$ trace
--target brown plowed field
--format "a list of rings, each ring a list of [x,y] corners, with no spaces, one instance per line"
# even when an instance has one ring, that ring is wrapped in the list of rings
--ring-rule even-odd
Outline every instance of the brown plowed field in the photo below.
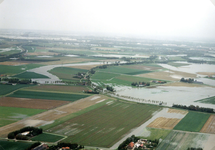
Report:
[[[215,134],[215,115],[211,115],[203,127],[200,132],[206,133],[210,133]]]
[[[178,123],[181,119],[172,118],[168,118],[160,117],[156,119],[146,127],[156,128],[169,129],[173,129]]]
[[[6,61],[4,62],[0,62],[0,65],[9,65],[14,66],[27,64],[29,63],[15,61]]]
[[[56,85],[58,86],[52,85],[39,85],[41,86],[36,86],[28,87],[27,89],[37,90],[42,91],[40,90],[45,91],[56,91],[60,92],[58,91],[63,92],[81,92],[82,94],[83,90],[90,90],[84,86],[65,86],[61,85],[63,86]]]
[[[50,123],[54,122],[55,120],[68,115],[72,113],[76,112],[83,109],[95,104],[100,101],[109,99],[108,97],[100,95],[95,95],[88,97],[68,104],[45,112],[19,121],[5,126],[0,128],[0,137],[6,137],[8,133],[22,128],[26,126],[36,126],[36,127]]]
[[[168,109],[168,113],[177,113],[185,115],[189,112],[185,110],[169,109]]]
[[[6,97],[2,97],[4,98],[0,98],[0,106],[13,107],[29,108],[36,109],[51,109],[70,103],[67,101],[50,100],[34,99],[22,98]]]

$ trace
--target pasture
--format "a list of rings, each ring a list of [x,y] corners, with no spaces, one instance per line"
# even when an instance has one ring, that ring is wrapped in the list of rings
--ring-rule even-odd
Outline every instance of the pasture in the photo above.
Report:
[[[76,94],[62,93],[58,92],[60,93],[52,92],[43,92],[33,91],[23,90],[19,90],[8,96],[9,97],[27,98],[38,99],[55,100],[67,101],[71,101],[72,102],[89,96],[91,95],[83,94]]]
[[[70,141],[84,145],[90,146],[111,147],[115,143],[122,138],[122,136],[134,128],[137,127],[152,117],[152,114],[156,111],[160,109],[158,106],[139,104],[128,103],[122,102],[110,101],[100,107],[88,112],[78,116],[61,124],[49,129],[53,133],[67,136],[69,137],[62,141],[66,142],[70,142]]]
[[[34,143],[32,142],[18,142],[12,141],[0,140],[0,150],[22,150],[26,149],[32,145]]]
[[[35,68],[42,66],[43,65],[35,64],[26,64],[24,65],[14,66],[4,65],[0,65],[0,74],[13,75],[18,74],[26,70],[32,69]]]
[[[150,140],[161,139],[163,140],[172,130],[159,129],[151,128],[147,128],[149,127],[145,128],[144,132],[144,136],[141,136],[141,138]]]
[[[79,93],[83,93],[83,90],[90,90],[85,86],[78,86],[68,85],[70,86],[66,85],[56,85],[58,86],[54,85],[40,85],[38,86],[34,86],[26,88],[24,88],[28,90],[41,91],[49,91],[64,92],[70,92]]]
[[[190,147],[197,148],[204,148],[205,144],[206,143],[209,136],[210,135],[196,133],[186,132],[171,131],[164,140],[160,143],[156,149],[157,150],[186,150]]]
[[[7,97],[4,97],[0,98],[0,106],[9,107],[17,107],[24,108],[41,109],[46,109],[46,110],[55,108],[69,103],[69,101],[52,100],[36,99],[21,98]]]
[[[19,89],[26,87],[30,87],[34,85],[24,84],[10,85],[8,85],[0,84],[0,90],[1,88],[0,92],[0,96],[5,95],[14,91],[18,89]]]
[[[195,101],[196,102],[204,103],[215,104],[215,96],[213,96],[208,98],[207,98]]]
[[[50,78],[44,75],[39,74],[32,72],[24,72],[20,74],[18,74],[14,76],[13,77],[25,79],[39,78]]]
[[[89,70],[81,69],[74,68],[68,67],[59,67],[55,68],[49,71],[50,73],[55,75],[62,79],[67,79],[80,80],[77,78],[73,78],[74,75],[80,73],[78,72],[82,73],[85,72],[85,73]]]
[[[62,136],[54,134],[47,133],[44,133],[40,134],[30,139],[33,141],[50,142],[56,142],[64,138],[64,136]]]
[[[0,107],[0,127],[1,127],[6,125],[17,121],[28,117],[31,116],[32,116],[45,111],[46,110],[38,109],[23,108],[9,107]]]
[[[174,130],[190,131],[193,132],[199,132],[202,128],[208,119],[210,115],[210,114],[201,113],[190,111],[174,128]]]

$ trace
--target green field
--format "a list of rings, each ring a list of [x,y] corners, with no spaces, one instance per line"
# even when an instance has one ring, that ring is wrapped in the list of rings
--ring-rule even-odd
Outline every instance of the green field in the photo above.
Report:
[[[104,69],[100,69],[100,71],[105,72],[111,73],[112,71],[112,73],[121,74],[134,75],[147,73],[152,72],[147,70],[134,69],[128,68],[121,66],[109,66],[108,68]]]
[[[46,110],[36,109],[24,108],[8,107],[0,107],[0,127],[4,126],[8,124],[12,123],[25,118],[45,111]]]
[[[191,133],[186,132],[182,132],[172,131],[158,146],[156,149],[157,150],[172,150],[176,149],[179,150],[186,150],[190,147],[197,148],[204,148],[205,143],[209,136],[210,135],[205,134]]]
[[[56,142],[64,138],[64,136],[57,135],[48,133],[41,133],[43,134],[39,134],[38,136],[32,138],[31,140],[34,141],[49,142]]]
[[[195,132],[199,132],[204,125],[208,119],[210,115],[210,114],[201,113],[195,112],[190,111],[174,128],[174,130],[179,130],[188,131]]]
[[[10,85],[8,85],[0,84],[0,90],[1,88],[0,92],[0,96],[5,95],[18,89],[31,86],[35,86],[34,85],[24,84]]]
[[[191,64],[181,63],[177,63],[171,62],[167,64],[173,66],[175,67],[178,67],[190,65]]]
[[[111,73],[97,71],[92,77],[91,79],[94,80],[110,80],[115,77],[120,76],[119,74]]]
[[[215,96],[211,97],[199,100],[195,101],[196,102],[204,103],[215,104]]]
[[[32,72],[23,72],[23,73],[13,76],[14,77],[25,79],[39,78],[50,78],[44,75],[39,74]]]
[[[56,68],[55,68],[49,71],[52,75],[53,74],[57,76],[61,79],[67,79],[80,80],[77,78],[73,78],[73,76],[79,72],[81,73],[83,72],[87,72],[88,70],[74,68],[66,67],[58,67]]]
[[[29,142],[20,142],[8,141],[0,140],[0,150],[24,150],[31,146],[33,143]]]
[[[61,124],[49,129],[52,133],[65,135],[69,137],[62,141],[68,142],[71,141],[84,145],[91,146],[110,147],[116,142],[121,139],[121,136],[128,132],[132,129],[140,125],[149,119],[156,110],[157,112],[160,108],[158,106],[139,104],[128,103],[122,102],[117,102],[113,101],[105,104],[100,107],[88,112],[78,116]]]
[[[15,97],[24,98],[41,99],[54,100],[71,101],[75,101],[89,96],[91,95],[83,94],[70,94],[64,93],[48,92],[38,92],[34,91],[20,90],[21,91],[17,91],[7,97]]]
[[[159,129],[151,128],[146,128],[144,132],[142,137],[141,135],[141,138],[151,140],[160,139],[164,139],[172,130]],[[143,135],[147,135],[148,136],[145,136]]]
[[[43,65],[35,64],[28,64],[24,65],[14,66],[4,65],[0,65],[0,74],[4,74],[11,75],[18,74],[26,70],[32,69],[35,68],[42,66]]]

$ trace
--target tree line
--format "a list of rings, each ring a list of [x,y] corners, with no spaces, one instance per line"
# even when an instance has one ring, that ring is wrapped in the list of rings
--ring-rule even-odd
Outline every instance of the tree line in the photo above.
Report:
[[[0,81],[9,81],[7,82],[13,84],[11,83],[25,84],[31,84],[29,83],[37,84],[36,80],[35,82],[34,80],[33,83],[31,79],[25,79],[11,78],[0,78]]]
[[[191,105],[187,107],[188,106],[184,105],[173,104],[173,106],[172,107],[184,109],[196,111],[198,111],[210,113],[214,113],[214,110],[212,108],[208,108],[202,107]]]

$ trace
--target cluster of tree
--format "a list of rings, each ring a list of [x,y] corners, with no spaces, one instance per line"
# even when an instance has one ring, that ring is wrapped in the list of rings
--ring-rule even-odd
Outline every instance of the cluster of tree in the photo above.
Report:
[[[8,81],[8,83],[12,83],[25,84],[31,84],[29,83],[37,84],[36,80],[35,82],[34,80],[33,83],[31,79],[21,79],[23,80],[16,78],[2,78],[0,81],[2,80],[3,81]]]
[[[84,72],[78,72],[77,74],[72,77],[75,78],[79,78],[79,79],[83,78],[86,73]]]
[[[133,136],[129,137],[118,146],[118,150],[127,150],[127,145],[132,142],[136,143],[140,138],[139,137],[135,137],[135,135],[131,135]]]
[[[21,140],[28,140],[29,138],[30,137],[38,135],[43,133],[43,130],[40,128],[39,128],[28,126],[29,127],[25,127],[19,130],[14,131],[9,133],[7,137],[9,138],[7,139],[16,139],[14,138]],[[30,132],[26,135],[22,135],[21,133],[25,133],[23,132]]]
[[[134,86],[138,86],[142,85],[146,86],[150,86],[150,83],[148,82],[138,82],[140,83],[136,82],[132,82],[131,85]]]
[[[203,150],[203,148],[191,148],[193,147],[186,149],[188,150]]]
[[[180,82],[193,83],[194,81],[194,79],[188,78],[190,79],[181,78]]]
[[[92,69],[88,72],[91,74],[94,74],[95,72],[96,71]]]
[[[136,143],[139,139],[140,141],[140,137],[136,137],[135,135],[131,135],[133,136],[129,137],[118,146],[118,150],[127,150],[127,147],[129,143],[133,142]],[[153,148],[157,147],[157,146],[159,142],[159,140],[157,139],[153,140],[148,140],[148,143],[145,143],[145,146],[148,148]],[[143,149],[140,147],[138,148],[133,149],[135,150]]]
[[[198,111],[210,113],[214,113],[214,110],[211,108],[206,108],[197,106],[191,105],[187,107],[188,106],[184,105],[173,104],[173,106],[172,107],[185,109],[189,110]]]
[[[33,143],[32,145],[25,149],[26,150],[32,150],[32,149],[37,147],[38,146],[42,144],[39,142],[35,142],[37,143]]]
[[[103,66],[98,66],[99,69],[106,69],[107,67],[107,65],[101,65]]]
[[[112,92],[114,91],[114,88],[108,85],[107,84],[106,89]]]
[[[63,147],[68,147],[73,150],[79,150],[84,148],[84,146],[83,145],[79,145],[76,143],[71,144],[73,143],[68,143],[60,142],[56,145],[54,145],[50,146],[48,150],[55,150],[59,149]]]

